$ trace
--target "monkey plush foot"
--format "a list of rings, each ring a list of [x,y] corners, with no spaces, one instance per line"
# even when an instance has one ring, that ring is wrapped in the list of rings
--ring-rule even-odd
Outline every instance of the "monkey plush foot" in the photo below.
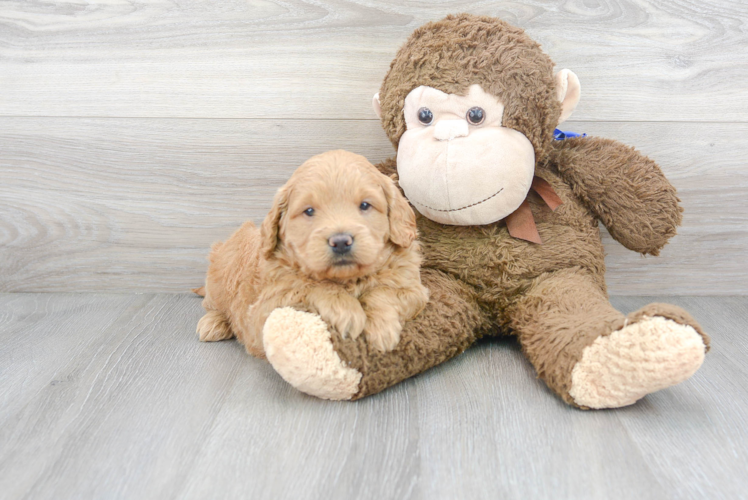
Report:
[[[585,349],[580,360],[573,368],[570,395],[579,406],[597,409],[623,407],[631,404],[648,394],[682,382],[694,374],[703,362],[706,350],[705,338],[691,326],[658,316],[641,316],[638,321],[612,333],[608,336],[599,337]]]
[[[358,392],[361,375],[358,371],[345,365],[333,348],[330,332],[327,325],[318,315],[299,311],[289,307],[285,307],[274,310],[267,319],[263,329],[263,342],[267,359],[284,380],[300,391],[319,398],[335,400],[349,400]]]

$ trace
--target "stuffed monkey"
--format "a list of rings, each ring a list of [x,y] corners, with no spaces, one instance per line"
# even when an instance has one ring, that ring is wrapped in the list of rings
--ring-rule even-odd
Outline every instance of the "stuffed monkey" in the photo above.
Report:
[[[538,376],[567,403],[582,408],[611,408],[630,405],[647,394],[681,382],[693,375],[702,363],[710,340],[688,313],[676,306],[654,303],[626,316],[612,307],[606,293],[604,255],[598,224],[602,222],[615,240],[633,251],[656,256],[682,221],[675,190],[654,162],[632,148],[606,138],[580,137],[553,140],[557,125],[569,117],[580,99],[580,82],[570,70],[553,73],[553,62],[524,31],[495,18],[461,14],[417,28],[396,55],[373,104],[398,155],[377,166],[383,172],[394,177],[415,210],[424,258],[421,279],[432,295],[425,311],[405,325],[397,348],[384,353],[366,344],[365,338],[345,339],[314,315],[286,308],[274,311],[265,324],[264,343],[269,362],[290,383],[308,394],[333,399],[356,399],[373,394],[456,356],[485,335],[515,335]]]

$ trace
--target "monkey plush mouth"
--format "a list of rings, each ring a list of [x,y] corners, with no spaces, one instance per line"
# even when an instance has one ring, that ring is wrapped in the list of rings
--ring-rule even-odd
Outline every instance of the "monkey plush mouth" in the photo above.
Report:
[[[449,209],[439,209],[427,206],[411,200],[415,204],[433,211],[442,212],[454,212],[464,210],[481,204],[486,202],[499,195],[504,189],[503,187],[495,193],[487,197],[482,200],[459,208]]]

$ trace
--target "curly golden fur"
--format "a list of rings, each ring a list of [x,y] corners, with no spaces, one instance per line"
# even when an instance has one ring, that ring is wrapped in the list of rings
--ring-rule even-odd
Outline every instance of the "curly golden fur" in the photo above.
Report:
[[[414,213],[391,179],[381,173],[362,156],[339,150],[318,155],[305,162],[276,194],[272,208],[259,229],[248,221],[225,242],[213,244],[205,285],[203,305],[207,311],[196,327],[202,341],[213,341],[236,337],[253,356],[265,358],[261,333],[266,318],[275,308],[289,306],[318,314],[343,337],[356,338],[363,332],[368,343],[381,351],[392,350],[398,343],[403,322],[414,317],[424,308],[428,298],[428,290],[421,285],[419,267],[421,262]]]

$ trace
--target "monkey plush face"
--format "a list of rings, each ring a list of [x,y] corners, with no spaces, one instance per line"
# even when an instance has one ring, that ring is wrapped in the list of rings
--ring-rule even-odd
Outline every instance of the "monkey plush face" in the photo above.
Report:
[[[521,132],[502,126],[503,104],[476,84],[472,84],[466,96],[448,94],[428,86],[420,86],[409,93],[405,100],[404,111],[406,130],[400,139],[397,158],[399,182],[410,202],[426,217],[440,223],[454,225],[477,225],[488,224],[504,218],[518,208],[530,189],[534,173],[535,159],[533,145]]]
[[[496,18],[459,14],[422,26],[415,31],[397,53],[373,103],[385,131],[398,152],[397,165],[400,186],[414,207],[426,217],[440,223],[454,225],[485,225],[507,217],[523,203],[532,183],[535,165],[544,161],[552,150],[554,128],[572,113],[580,97],[579,79],[569,70],[558,71],[554,79],[553,62],[525,32]]]

